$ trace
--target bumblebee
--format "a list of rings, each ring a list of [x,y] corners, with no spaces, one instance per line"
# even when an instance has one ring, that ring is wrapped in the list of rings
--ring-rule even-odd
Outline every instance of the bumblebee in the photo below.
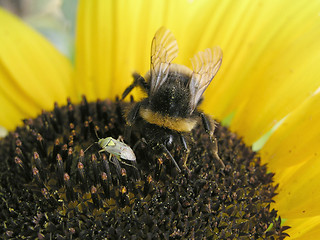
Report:
[[[197,109],[202,100],[202,96],[221,66],[222,60],[222,50],[218,47],[209,48],[202,52],[198,52],[191,60],[193,71],[185,66],[172,63],[178,54],[178,45],[174,36],[168,29],[161,27],[156,33],[152,41],[151,52],[151,67],[145,77],[135,73],[133,74],[134,82],[126,88],[122,95],[122,100],[130,93],[133,88],[140,87],[147,95],[147,97],[134,104],[126,114],[126,120],[130,129],[134,126],[139,126],[141,137],[148,146],[155,151],[163,151],[172,161],[180,173],[181,169],[170,152],[170,151],[178,141],[183,147],[185,152],[183,162],[185,168],[187,160],[190,151],[186,140],[186,136],[202,120],[203,125],[210,138],[213,143],[213,153],[224,168],[224,165],[218,154],[217,142],[213,134],[215,126],[214,122],[203,113]]]

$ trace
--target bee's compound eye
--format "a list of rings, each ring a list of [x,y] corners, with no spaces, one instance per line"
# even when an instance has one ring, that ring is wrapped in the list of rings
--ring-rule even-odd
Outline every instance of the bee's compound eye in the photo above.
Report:
[[[164,142],[166,147],[167,147],[168,150],[172,150],[173,146],[173,136],[172,135],[168,135]]]

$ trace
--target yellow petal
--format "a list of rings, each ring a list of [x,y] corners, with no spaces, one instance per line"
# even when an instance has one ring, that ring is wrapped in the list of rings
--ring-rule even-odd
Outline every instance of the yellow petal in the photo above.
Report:
[[[153,2],[148,3],[144,1],[80,1],[77,24],[76,59],[76,79],[79,92],[87,94],[89,101],[98,98],[113,97],[123,91],[125,86],[129,84],[132,80],[131,75],[137,68],[133,66],[137,64],[144,65],[145,70],[151,53],[146,52],[147,41],[150,49],[149,42],[152,38],[146,25],[153,26],[157,21],[157,17],[162,16],[161,11],[161,7],[154,6]],[[149,8],[157,8],[159,12],[154,16],[154,21],[150,21]]]
[[[302,162],[311,158],[318,158],[320,155],[320,143],[319,139],[320,119],[320,94],[316,93],[301,104],[297,109],[287,116],[287,117],[271,136],[264,146],[261,150],[261,156],[264,161],[268,162],[270,169],[282,169]]]
[[[318,239],[320,235],[320,216],[316,216],[318,217],[306,218],[292,219],[288,219],[285,223],[285,225],[291,226],[291,228],[285,231],[292,237],[290,239],[300,240],[311,239]]]
[[[78,17],[76,52],[76,79],[79,92],[86,94],[89,99],[112,97],[121,94],[124,90],[132,81],[132,73],[136,71],[143,75],[149,70],[151,42],[155,33],[161,26],[165,26],[173,32],[183,53],[174,61],[181,64],[186,62],[190,65],[190,59],[195,53],[194,49],[198,50],[195,38],[199,39],[202,37],[198,33],[200,28],[207,23],[202,21],[202,26],[197,26],[198,22],[197,18],[202,16],[204,12],[207,17],[211,17],[213,8],[218,2],[180,0],[174,1],[150,1],[146,0],[128,1],[124,0],[108,1],[99,0],[101,1],[80,1]],[[212,46],[210,43],[206,48]]]
[[[74,97],[71,79],[72,69],[70,64],[67,59],[58,52],[50,43],[37,33],[24,24],[15,17],[1,9],[0,10],[0,22],[6,24],[1,24],[0,29],[0,102],[3,113],[0,116],[0,125],[12,130],[17,124],[21,122],[21,118],[33,117],[43,109],[52,109],[54,101],[62,102],[66,102],[67,96]]]
[[[275,180],[280,183],[279,194],[275,199],[276,203],[276,208],[280,210],[280,215],[285,218],[315,216],[320,214],[320,206],[314,203],[320,201],[320,194],[319,190],[320,186],[320,143],[319,139],[320,119],[320,94],[316,93],[305,101],[293,112],[289,115],[272,135],[261,150],[261,157],[264,162],[267,162],[270,170],[276,172]]]
[[[208,37],[209,33],[204,35],[207,39],[202,40],[200,44],[209,45],[211,40],[220,45],[224,53],[224,58],[220,72],[205,94],[204,108],[218,118],[222,119],[233,113],[234,117],[230,128],[241,135],[249,145],[267,132],[278,122],[314,91],[320,85],[320,74],[319,65],[320,55],[318,39],[320,39],[320,20],[319,15],[320,1],[312,1],[307,4],[299,1],[287,1],[231,1],[236,6],[226,6],[224,11],[219,18],[212,20],[208,19],[207,27],[203,28],[199,27],[204,33],[211,32],[212,38]],[[215,17],[215,11],[211,14]],[[217,9],[217,14],[221,13]]]
[[[274,198],[275,202],[274,207],[279,210],[279,214],[284,218],[298,218],[320,216],[320,208],[319,204],[317,204],[320,200],[320,192],[319,194],[320,182],[319,178],[320,172],[320,159],[318,158],[313,160],[309,160],[300,166],[294,167],[289,168],[291,171],[285,181],[280,182],[280,186],[278,190],[278,195]],[[274,180],[278,182],[278,176]],[[287,173],[289,171],[283,170]]]

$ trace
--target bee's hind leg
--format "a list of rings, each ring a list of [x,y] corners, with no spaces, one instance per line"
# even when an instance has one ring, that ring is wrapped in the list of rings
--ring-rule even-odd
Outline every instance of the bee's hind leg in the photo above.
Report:
[[[210,121],[204,113],[200,113],[201,117],[205,130],[208,134],[210,139],[213,144],[213,153],[214,157],[218,160],[222,167],[223,168],[225,168],[225,165],[221,159],[218,154],[218,149],[217,140],[214,136],[213,134],[215,127],[214,123],[210,123]]]
[[[139,86],[145,91],[147,92],[149,88],[149,86],[145,79],[141,75],[137,73],[133,73],[133,77],[134,79],[133,83],[126,88],[122,95],[121,101],[122,100],[132,91],[134,87]]]
[[[167,155],[171,160],[174,164],[178,171],[181,172],[181,170],[179,166],[170,152],[164,144],[160,144],[161,148],[164,150]]]
[[[183,160],[183,166],[189,173],[190,171],[187,166],[186,163],[187,165],[188,156],[189,158],[190,149],[189,149],[186,141],[184,136],[182,135],[180,135],[180,139],[182,144],[183,145],[185,154],[184,153]]]

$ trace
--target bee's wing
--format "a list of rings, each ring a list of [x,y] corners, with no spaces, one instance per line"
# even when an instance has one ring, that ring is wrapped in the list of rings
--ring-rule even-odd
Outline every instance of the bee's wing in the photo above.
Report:
[[[177,57],[178,53],[178,45],[176,40],[174,36],[167,28],[161,27],[156,33],[152,41],[151,52],[151,67],[150,90],[150,95],[157,91],[157,90],[167,79],[169,71],[170,64],[173,60],[173,59]]]
[[[222,51],[220,47],[212,47],[214,48],[209,48],[202,52],[198,52],[191,60],[193,68],[193,72],[189,83],[189,87],[191,95],[190,102],[190,107],[193,112],[197,106],[200,100],[202,95],[218,71],[221,65],[222,61],[222,55],[223,57]]]

